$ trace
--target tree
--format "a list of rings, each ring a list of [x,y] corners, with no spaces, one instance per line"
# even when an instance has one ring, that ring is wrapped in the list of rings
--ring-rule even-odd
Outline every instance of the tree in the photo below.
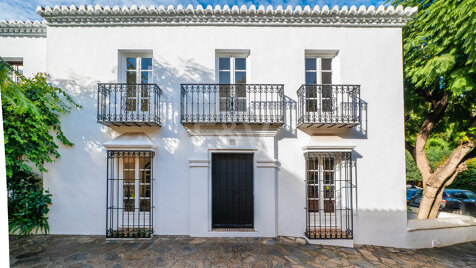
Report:
[[[394,5],[418,6],[419,10],[417,17],[403,28],[404,73],[405,77],[405,122],[406,148],[411,155],[422,176],[424,191],[418,214],[418,219],[436,218],[445,187],[451,184],[459,173],[467,169],[467,160],[476,157],[475,145],[476,141],[476,6],[475,0],[393,0]],[[429,138],[443,136],[452,142],[451,154],[440,161],[432,167],[425,150]]]
[[[17,72],[16,75],[20,77],[20,82],[12,81],[11,74],[15,71],[0,57],[0,89],[2,104],[4,131],[5,156],[7,179],[9,218],[9,228],[11,232],[17,232],[21,234],[29,234],[35,230],[42,230],[48,232],[47,216],[48,206],[51,202],[50,195],[47,191],[44,191],[41,179],[38,175],[33,173],[30,165],[34,165],[42,172],[47,172],[43,166],[45,162],[51,162],[60,156],[58,152],[58,141],[65,145],[72,146],[73,144],[64,136],[60,123],[60,116],[68,112],[74,107],[79,107],[66,92],[47,83],[45,75],[40,73],[32,79],[28,79]]]

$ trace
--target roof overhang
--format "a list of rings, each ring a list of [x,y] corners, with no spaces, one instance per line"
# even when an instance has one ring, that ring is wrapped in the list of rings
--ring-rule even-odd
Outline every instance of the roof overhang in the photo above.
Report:
[[[151,150],[157,148],[150,139],[145,133],[137,132],[132,132],[130,133],[125,133],[103,144],[104,147],[110,150],[113,149],[117,149],[136,150],[140,149],[144,150],[149,149]]]
[[[306,145],[301,148],[305,152],[351,152],[356,146],[350,142],[338,136],[312,136]]]
[[[402,27],[417,14],[417,7],[410,7],[404,8],[400,6],[395,7],[391,6],[387,7],[381,6],[377,8],[373,6],[366,7],[346,6],[330,8],[326,5],[322,7],[317,5],[312,8],[308,5],[303,8],[298,5],[294,7],[289,6],[285,9],[280,5],[275,8],[270,5],[266,8],[262,5],[257,7],[253,5],[232,6],[231,8],[227,5],[222,6],[218,5],[214,8],[209,4],[205,9],[199,4],[195,9],[191,4],[184,8],[181,4],[176,7],[171,5],[166,8],[162,5],[158,7],[153,6],[147,7],[143,5],[139,7],[136,5],[119,7],[115,7],[97,5],[61,6],[56,5],[55,7],[48,6],[44,7],[38,6],[36,12],[48,22],[48,26],[152,26],[156,25],[173,26],[206,25],[263,26],[337,26],[378,27]]]
[[[46,37],[47,29],[45,22],[33,21],[12,21],[14,20],[9,21],[1,20],[0,23],[0,36],[25,37]]]

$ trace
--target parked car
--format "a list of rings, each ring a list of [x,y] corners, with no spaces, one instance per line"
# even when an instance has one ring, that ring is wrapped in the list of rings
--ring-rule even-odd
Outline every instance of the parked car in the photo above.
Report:
[[[440,211],[448,212],[463,215],[472,215],[476,214],[475,209],[475,202],[476,196],[471,191],[463,190],[450,190],[448,189],[443,192],[442,202],[441,202],[439,210]],[[422,197],[423,191],[421,190],[409,199],[408,205],[414,207],[419,207]]]
[[[471,191],[467,190],[449,189],[445,190],[445,192],[450,196],[455,199],[459,200],[464,203],[464,205],[468,215],[476,216],[476,194]]]
[[[413,197],[421,191],[423,190],[420,188],[416,188],[416,187],[414,188],[407,188],[406,192],[407,204],[408,204],[412,197]]]

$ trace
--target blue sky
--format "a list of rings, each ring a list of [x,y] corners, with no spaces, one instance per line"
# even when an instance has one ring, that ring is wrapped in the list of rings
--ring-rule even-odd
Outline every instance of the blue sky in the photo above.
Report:
[[[319,5],[321,6],[326,5],[332,6],[336,5],[340,6],[347,5],[349,6],[354,5],[358,6],[363,5],[369,6],[372,5],[376,6],[384,4],[387,1],[375,0],[318,0],[314,1],[302,0],[237,0],[233,1],[215,0],[208,1],[194,0],[190,0],[186,1],[182,0],[119,0],[115,1],[109,0],[0,0],[0,20],[42,20],[42,18],[36,14],[36,8],[38,5],[45,6],[65,5],[69,6],[73,4],[77,6],[84,4],[96,4],[113,6],[116,5],[122,6],[135,4],[139,6],[144,5],[148,6],[153,5],[157,6],[162,5],[176,5],[181,4],[185,7],[189,4],[195,5],[200,4],[204,6],[209,5],[239,5],[271,5],[275,6],[282,5],[284,8],[289,5],[301,5],[303,6],[308,5],[312,6]]]

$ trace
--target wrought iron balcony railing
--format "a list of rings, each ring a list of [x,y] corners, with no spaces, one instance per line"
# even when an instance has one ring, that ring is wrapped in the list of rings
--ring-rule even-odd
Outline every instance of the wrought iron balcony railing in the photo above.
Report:
[[[181,122],[184,124],[210,124],[225,123],[248,124],[284,124],[284,85],[280,84],[181,84]]]
[[[97,121],[102,124],[119,126],[123,125],[128,126],[160,126],[161,122],[160,113],[160,109],[161,89],[155,84],[138,84],[116,83],[98,83],[98,108]]]
[[[314,125],[318,127],[326,126],[329,127],[352,127],[360,124],[361,120],[360,103],[360,85],[329,85],[302,85],[297,92],[298,98],[298,127],[308,127]]]

